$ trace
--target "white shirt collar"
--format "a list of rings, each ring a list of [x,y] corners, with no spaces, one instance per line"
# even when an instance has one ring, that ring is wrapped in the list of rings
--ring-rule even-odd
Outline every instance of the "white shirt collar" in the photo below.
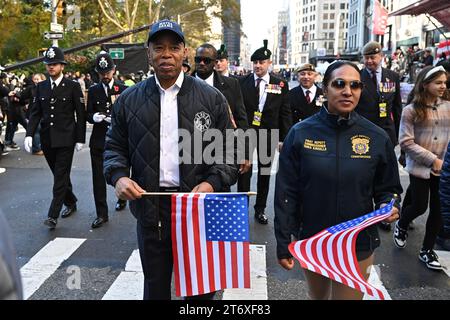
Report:
[[[61,73],[59,77],[55,80],[54,80],[51,78],[50,77],[51,83],[51,87],[54,82],[56,84],[56,86],[60,86],[59,85],[61,82],[63,78],[64,77],[62,73]]]
[[[304,95],[306,95],[306,91],[309,90],[310,92],[310,97],[313,98],[316,96],[317,89],[316,85],[313,84],[313,86],[311,88],[307,89],[301,86],[301,88],[303,91]]]
[[[264,75],[261,79],[266,83],[270,83],[270,74],[268,73],[265,74],[267,75]],[[254,77],[255,83],[256,81],[259,77],[254,73]]]
[[[166,89],[162,88],[162,87],[157,76],[155,75],[155,80],[157,85],[160,90],[161,91],[165,92],[165,91],[173,89],[175,86],[179,89],[181,89],[184,79],[184,72],[181,71],[175,83],[170,88]]]
[[[198,74],[196,74],[196,77],[197,79],[205,81],[207,84],[213,87],[214,87],[214,71],[207,79],[203,79],[198,76]]]
[[[112,80],[106,85],[106,84],[102,82],[103,86],[108,89],[108,88],[111,89],[112,89],[114,83],[114,79],[110,79]]]

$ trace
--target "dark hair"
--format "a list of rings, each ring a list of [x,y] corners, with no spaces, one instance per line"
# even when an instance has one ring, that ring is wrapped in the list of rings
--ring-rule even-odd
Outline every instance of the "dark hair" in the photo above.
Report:
[[[332,73],[336,70],[346,65],[353,67],[360,75],[360,71],[356,65],[352,62],[344,60],[338,60],[329,65],[325,72],[322,82],[323,86],[323,89],[327,87],[331,79]]]
[[[428,107],[427,102],[430,96],[425,90],[425,85],[430,83],[439,77],[443,75],[448,73],[444,71],[438,71],[433,74],[428,78],[424,79],[428,72],[434,68],[436,68],[432,66],[428,66],[423,68],[417,77],[415,85],[413,89],[413,100],[412,98],[413,107],[416,113],[415,121],[419,122],[423,121],[427,119],[427,115],[426,108]]]
[[[216,59],[217,57],[217,49],[212,45],[208,43],[204,43],[206,44],[202,44],[197,50],[201,48],[208,49],[212,50],[213,54],[213,58]]]

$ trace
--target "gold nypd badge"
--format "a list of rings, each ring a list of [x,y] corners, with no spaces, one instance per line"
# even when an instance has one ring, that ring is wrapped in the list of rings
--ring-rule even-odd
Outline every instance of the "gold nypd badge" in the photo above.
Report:
[[[368,154],[370,150],[370,138],[366,136],[360,135],[358,135],[351,138],[352,146],[353,153],[351,157],[354,158],[364,158],[369,159],[372,157]]]

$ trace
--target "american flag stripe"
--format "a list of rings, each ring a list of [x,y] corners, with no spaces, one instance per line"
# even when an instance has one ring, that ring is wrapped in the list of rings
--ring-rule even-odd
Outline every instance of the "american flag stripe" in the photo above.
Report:
[[[202,294],[226,288],[250,287],[249,248],[249,242],[237,239],[248,239],[248,231],[242,231],[243,222],[238,222],[241,227],[235,228],[230,218],[233,214],[229,200],[215,199],[211,202],[206,202],[207,194],[184,194],[172,197],[172,235],[176,292],[178,296],[189,296]],[[241,220],[246,211],[236,211]],[[245,238],[242,238],[241,232],[244,232]],[[223,223],[225,227],[218,225]]]
[[[175,284],[176,288],[176,292],[177,296],[186,296],[184,268],[180,265],[184,260],[183,254],[184,250],[179,250],[179,248],[183,248],[182,244],[182,240],[179,236],[181,233],[182,226],[181,219],[181,215],[176,215],[172,214],[172,219],[176,219],[176,224],[172,223],[172,250],[174,258]],[[172,197],[172,208],[173,212],[177,212],[179,207],[181,209],[181,198],[177,197]]]
[[[191,197],[188,198],[190,202],[188,205],[188,211],[191,207],[192,217],[192,223],[193,223],[191,232],[193,236],[192,242],[189,242],[195,244],[189,248],[195,250],[195,266],[196,270],[195,274],[197,277],[196,286],[194,286],[193,290],[197,295],[199,291],[200,292],[204,292],[203,276],[202,259],[202,253],[200,243],[201,245],[200,238],[201,237],[200,230],[200,221],[198,203],[197,199],[199,198],[199,194],[195,194],[193,198]]]
[[[292,243],[289,247],[291,252],[299,261],[302,267],[322,275],[379,299],[386,299],[381,291],[367,283],[362,274],[356,256],[356,240],[359,233],[365,228],[386,219],[389,215],[393,205],[393,200],[388,207],[354,220],[326,229],[307,239]]]
[[[244,282],[244,288],[250,288],[251,283],[250,282],[250,264],[249,260],[250,254],[250,246],[249,242],[244,242],[243,245],[243,251],[244,249],[243,258],[243,265],[244,271],[242,275],[242,276],[244,279],[243,284]]]
[[[197,209],[196,213],[198,217],[199,227],[199,239],[200,244],[199,245],[200,249],[199,250],[201,259],[199,259],[199,263],[201,264],[202,268],[202,285],[204,292],[210,292],[210,286],[209,275],[210,271],[208,257],[207,245],[206,238],[205,221],[204,217],[201,213],[204,209],[204,201],[198,201],[198,199],[203,199],[205,195],[197,195],[196,200],[197,198]]]

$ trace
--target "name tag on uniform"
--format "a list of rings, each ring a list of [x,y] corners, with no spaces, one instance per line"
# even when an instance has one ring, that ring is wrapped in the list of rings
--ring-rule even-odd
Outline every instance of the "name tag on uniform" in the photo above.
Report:
[[[254,112],[254,116],[253,120],[252,125],[257,126],[259,127],[261,124],[262,116],[262,112],[256,111]]]
[[[385,102],[380,102],[379,105],[379,114],[380,118],[384,118],[387,117],[387,103]]]

